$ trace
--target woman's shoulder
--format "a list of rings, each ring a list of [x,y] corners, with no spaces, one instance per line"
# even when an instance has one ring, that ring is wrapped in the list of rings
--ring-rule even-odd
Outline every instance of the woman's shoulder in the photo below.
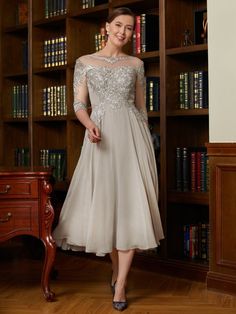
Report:
[[[144,62],[139,58],[135,56],[131,56],[131,54],[128,58],[128,59],[130,63],[130,65],[134,66],[135,68],[139,68],[143,66],[144,64]]]
[[[136,64],[139,65],[143,64],[143,61],[139,58],[135,56],[129,55],[130,60]]]
[[[88,54],[86,55],[81,56],[76,59],[76,63],[81,63],[85,65],[86,65],[87,61],[88,63],[89,57],[91,55]]]

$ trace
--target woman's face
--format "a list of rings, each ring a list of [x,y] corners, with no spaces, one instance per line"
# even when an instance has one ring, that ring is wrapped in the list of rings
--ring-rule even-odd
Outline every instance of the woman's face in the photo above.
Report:
[[[109,40],[114,45],[118,47],[123,47],[131,38],[133,34],[134,24],[134,19],[132,16],[126,15],[119,15],[110,23],[106,23],[106,29],[109,35],[108,41]]]

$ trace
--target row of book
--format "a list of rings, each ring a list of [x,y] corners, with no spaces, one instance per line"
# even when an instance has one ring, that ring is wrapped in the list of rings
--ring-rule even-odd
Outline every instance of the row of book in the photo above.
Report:
[[[179,75],[179,109],[199,109],[208,108],[208,72],[201,70],[202,71],[181,72]]]
[[[19,85],[14,85],[12,89],[12,112],[13,118],[27,118],[28,116],[28,85],[26,84],[21,84]]]
[[[45,18],[48,18],[56,16],[65,14],[67,13],[66,4],[66,0],[45,0]]]
[[[159,111],[160,109],[160,78],[158,77],[154,77],[148,76],[150,77],[146,77],[146,105],[147,111]]]
[[[60,86],[51,86],[43,89],[43,108],[42,108],[44,117],[45,116],[63,116],[67,115],[66,94],[66,88],[65,84]]]
[[[85,9],[95,7],[95,6],[103,4],[108,3],[108,0],[82,0],[82,9]]]
[[[62,149],[41,149],[40,152],[40,165],[44,167],[49,167],[49,166],[53,168],[53,176],[55,180],[59,182],[65,180],[66,172],[66,150]]]
[[[133,36],[133,52],[134,54],[138,54],[144,52],[159,50],[159,16],[157,15],[144,13],[136,16],[136,25],[135,30]]]
[[[102,27],[101,26],[100,31],[101,32],[95,33],[95,50],[98,51],[99,51],[105,47],[106,43],[106,31],[104,27]]]
[[[43,45],[44,55],[43,61],[44,63],[44,67],[46,68],[50,67],[59,66],[67,64],[67,37],[65,36],[59,36],[61,37],[54,38],[48,39],[50,40],[45,40]]]
[[[207,192],[209,189],[209,169],[208,158],[205,147],[176,147],[176,187],[177,191],[181,191],[185,192],[189,191],[196,192]]]
[[[209,224],[207,223],[200,223],[196,224],[185,224],[183,227],[183,235],[184,241],[183,246],[184,253],[183,251],[184,257],[185,257],[193,259],[199,259],[208,261],[209,259]]]
[[[30,162],[30,158],[29,149],[28,147],[18,147],[14,149],[14,154],[15,166],[20,167],[25,167],[29,166]]]

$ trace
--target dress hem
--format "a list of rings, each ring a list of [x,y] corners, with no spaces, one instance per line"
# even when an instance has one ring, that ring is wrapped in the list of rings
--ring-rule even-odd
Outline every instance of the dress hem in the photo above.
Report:
[[[65,251],[69,251],[70,250],[75,252],[79,252],[90,253],[94,254],[99,257],[103,257],[112,252],[112,248],[111,250],[106,250],[106,252],[96,252],[96,250],[90,250],[85,247],[87,246],[80,245],[70,244],[64,240],[59,240],[61,241],[56,241],[56,243],[57,247],[58,247]],[[160,245],[160,242],[158,242],[151,246],[146,247],[134,246],[123,248],[125,247],[112,247],[114,248],[121,251],[125,251],[132,250],[132,249],[138,251],[145,251],[152,250],[156,248]]]

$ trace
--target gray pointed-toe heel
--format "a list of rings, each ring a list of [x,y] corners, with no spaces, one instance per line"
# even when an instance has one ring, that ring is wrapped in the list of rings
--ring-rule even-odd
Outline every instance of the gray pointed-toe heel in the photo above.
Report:
[[[113,301],[113,307],[115,310],[122,311],[126,309],[128,305],[127,302],[128,301]]]

